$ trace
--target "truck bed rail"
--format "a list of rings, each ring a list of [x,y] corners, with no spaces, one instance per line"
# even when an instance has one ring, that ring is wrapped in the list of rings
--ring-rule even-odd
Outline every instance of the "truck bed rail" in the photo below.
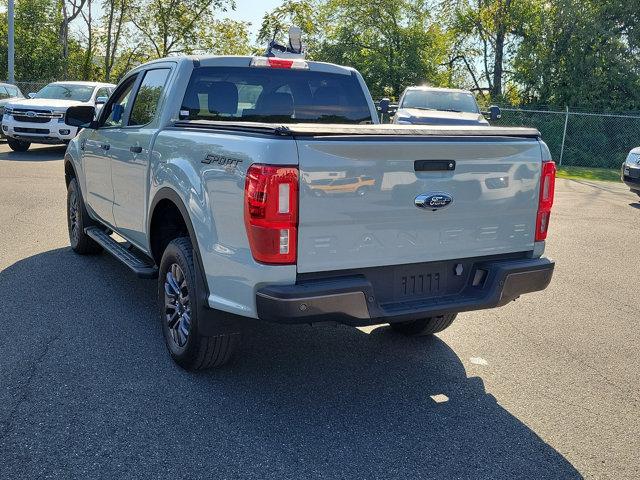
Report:
[[[269,134],[279,136],[302,137],[320,137],[324,136],[339,137],[365,136],[372,137],[386,137],[390,136],[413,137],[510,137],[540,139],[541,134],[537,129],[531,128],[508,127],[463,126],[396,125],[392,124],[363,125],[307,123],[295,123],[291,124],[201,120],[183,120],[174,123],[173,127],[196,129],[204,129]]]

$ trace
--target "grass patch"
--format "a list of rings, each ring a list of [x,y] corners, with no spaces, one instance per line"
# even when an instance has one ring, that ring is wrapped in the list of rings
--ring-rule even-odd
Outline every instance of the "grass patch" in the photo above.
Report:
[[[557,177],[562,178],[589,180],[596,180],[605,181],[620,182],[620,171],[617,169],[595,168],[568,166],[558,167]]]

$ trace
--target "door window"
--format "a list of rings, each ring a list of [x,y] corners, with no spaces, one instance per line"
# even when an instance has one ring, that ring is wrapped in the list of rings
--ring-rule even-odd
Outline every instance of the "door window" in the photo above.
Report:
[[[168,76],[170,69],[154,69],[146,72],[139,88],[133,104],[128,124],[130,126],[140,126],[149,124],[154,119],[162,92]]]
[[[130,100],[133,88],[137,75],[134,75],[126,80],[115,92],[113,97],[108,101],[103,110],[101,127],[117,128],[123,126],[123,117]]]
[[[0,100],[10,98],[10,96],[6,88],[2,86],[0,86]]]
[[[102,97],[109,97],[110,93],[109,89],[103,87],[99,89],[98,90],[96,94],[96,99]]]

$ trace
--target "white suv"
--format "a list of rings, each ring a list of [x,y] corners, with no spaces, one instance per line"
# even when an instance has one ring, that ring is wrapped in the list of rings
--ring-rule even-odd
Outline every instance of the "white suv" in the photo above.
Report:
[[[90,82],[56,82],[48,84],[36,94],[29,94],[30,98],[11,101],[5,105],[4,114],[2,118],[2,129],[10,148],[15,151],[27,151],[31,143],[66,144],[77,134],[77,128],[65,125],[64,116],[68,107],[78,105],[91,105],[99,107],[105,103],[115,87],[113,84]]]

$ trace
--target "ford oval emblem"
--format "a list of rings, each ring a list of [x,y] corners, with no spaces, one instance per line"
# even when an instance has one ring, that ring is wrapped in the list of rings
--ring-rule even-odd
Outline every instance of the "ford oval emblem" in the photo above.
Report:
[[[434,211],[439,210],[445,208],[453,203],[453,197],[446,193],[439,192],[437,193],[430,193],[418,195],[415,199],[415,205],[419,208]]]
[[[29,117],[34,117],[36,116],[36,112],[30,111],[28,111],[24,114]]]

